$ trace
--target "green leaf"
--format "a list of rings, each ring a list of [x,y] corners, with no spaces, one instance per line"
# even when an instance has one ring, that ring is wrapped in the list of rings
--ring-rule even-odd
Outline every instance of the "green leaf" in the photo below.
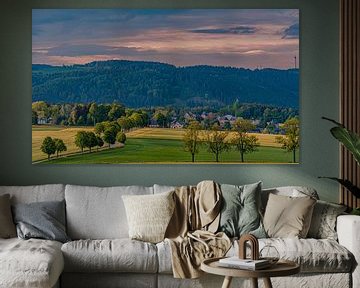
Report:
[[[360,188],[354,185],[351,181],[334,177],[317,177],[320,178],[324,178],[333,180],[338,182],[339,183],[351,192],[356,198],[360,198]]]
[[[333,136],[343,144],[353,155],[356,161],[360,164],[360,136],[355,133],[351,131],[350,131],[344,127],[341,127],[337,126],[339,127],[334,127],[330,130]]]
[[[344,125],[330,118],[324,117],[323,115],[322,119],[327,120],[339,126],[340,127],[346,127]]]
[[[356,215],[360,216],[360,208],[355,208],[349,213],[352,215]]]
[[[329,121],[337,125],[337,127],[334,127],[330,129],[330,131],[334,137],[344,145],[352,154],[359,165],[360,165],[360,136],[356,134],[356,133],[349,130],[342,124],[332,119],[325,117],[321,118]]]

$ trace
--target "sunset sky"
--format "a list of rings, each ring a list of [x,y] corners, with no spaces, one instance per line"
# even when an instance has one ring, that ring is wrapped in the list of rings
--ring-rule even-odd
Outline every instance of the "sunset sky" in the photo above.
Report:
[[[161,9],[155,10],[149,9],[34,9],[32,24],[32,64],[68,65],[115,59],[155,61],[181,66],[205,65],[242,67],[254,69],[268,67],[284,69],[293,68],[295,55],[299,61],[299,10],[295,9],[194,9],[190,10],[174,9],[169,10]]]

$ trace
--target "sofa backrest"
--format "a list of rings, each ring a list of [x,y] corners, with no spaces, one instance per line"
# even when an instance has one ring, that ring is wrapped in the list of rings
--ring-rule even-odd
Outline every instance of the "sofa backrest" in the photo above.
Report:
[[[301,186],[284,186],[282,187],[278,187],[262,189],[261,196],[261,209],[265,209],[269,196],[270,193],[273,194],[285,196],[298,197],[310,196],[316,198],[314,199],[319,199],[319,197],[315,189],[309,187]],[[162,193],[171,191],[175,189],[177,187],[173,186],[170,186],[154,184],[154,194]]]
[[[11,198],[11,204],[23,203],[27,203],[47,201],[59,201],[64,200],[65,195],[64,190],[65,192],[65,185],[61,184],[48,184],[44,185],[22,186],[0,186],[0,195],[10,194]]]
[[[10,194],[12,204],[37,202],[46,201],[60,201],[65,199],[66,203],[67,233],[71,239],[105,239],[128,238],[128,227],[125,208],[122,199],[122,195],[145,195],[161,193],[173,190],[175,186],[154,185],[153,187],[135,186],[100,187],[56,184],[48,184],[44,185],[22,186],[0,186],[0,195]],[[313,197],[319,199],[317,192],[311,188],[299,186],[287,186],[267,189],[262,190],[261,199],[263,212],[265,209],[268,199],[270,193],[287,196],[300,197],[308,195]]]
[[[162,185],[154,184],[153,189],[154,187],[154,194],[164,193],[172,191],[176,189],[176,186],[172,186]]]
[[[153,187],[133,186],[103,187],[84,186],[72,185],[66,185],[65,190],[66,209],[67,221],[67,233],[71,239],[105,239],[128,238],[128,227],[125,209],[122,198],[123,195],[140,195],[153,194]]]
[[[269,194],[274,194],[283,196],[300,197],[310,196],[318,200],[320,198],[319,197],[315,189],[309,187],[299,186],[286,186],[282,187],[277,187],[273,188],[263,189],[261,195],[261,207],[263,211],[265,210],[269,196]]]

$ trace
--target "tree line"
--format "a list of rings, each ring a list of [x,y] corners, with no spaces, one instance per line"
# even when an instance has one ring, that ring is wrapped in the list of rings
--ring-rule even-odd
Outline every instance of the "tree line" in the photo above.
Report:
[[[185,67],[177,67],[168,64],[155,62],[112,60],[114,61],[98,61],[83,65],[59,66],[32,65],[32,93],[34,101],[46,101],[52,103],[86,103],[90,102],[109,103],[116,101],[123,103],[129,107],[142,107],[175,105],[192,107],[208,105],[219,108],[232,103],[235,99],[240,98],[242,102],[253,103],[271,104],[279,106],[298,107],[299,103],[299,69],[284,70],[274,69],[249,69],[230,67],[210,66],[206,65]]]
[[[219,162],[219,156],[224,152],[229,150],[234,147],[240,154],[240,161],[244,163],[244,157],[246,154],[255,152],[260,145],[257,137],[248,133],[254,129],[254,125],[248,120],[238,118],[235,122],[231,130],[235,132],[235,137],[229,140],[225,140],[229,136],[229,131],[224,131],[216,124],[212,126],[212,128],[204,133],[201,124],[197,121],[191,121],[187,128],[183,137],[184,146],[184,150],[191,154],[191,161],[195,163],[195,155],[199,153],[201,146],[205,145],[210,153],[214,154],[216,162]],[[299,147],[300,143],[300,130],[298,118],[294,117],[289,119],[284,123],[282,128],[284,132],[284,136],[276,136],[275,141],[281,144],[283,149],[293,154],[293,162],[296,163],[296,151]]]
[[[219,117],[226,115],[230,115],[239,118],[256,120],[256,126],[254,130],[265,133],[275,134],[279,133],[278,123],[283,123],[288,119],[298,116],[298,110],[293,108],[272,106],[253,103],[240,103],[237,99],[231,104],[218,109],[212,106],[176,107],[169,106],[165,107],[130,109],[120,103],[104,104],[91,103],[55,104],[49,104],[43,101],[33,102],[32,107],[32,125],[43,124],[70,126],[95,126],[97,123],[107,121],[117,121],[124,131],[128,130],[135,127],[144,127],[152,125],[153,120],[160,127],[169,128],[172,122],[176,121],[185,126],[192,120],[198,121],[205,129],[209,129],[216,124],[220,125]],[[231,130],[230,122],[226,122],[221,128],[227,130]]]
[[[92,152],[92,148],[97,147],[97,150],[102,147],[107,143],[109,147],[117,142],[120,143],[125,144],[126,140],[126,135],[121,129],[120,125],[116,121],[110,122],[106,121],[106,122],[97,123],[95,127],[95,132],[82,130],[77,132],[75,136],[74,143],[81,151],[83,153],[85,148],[88,148],[90,153]],[[56,153],[58,158],[60,152],[67,151],[67,147],[62,139],[54,138],[54,139],[48,136],[44,139],[40,148],[43,153],[47,154],[49,161],[51,156]]]
[[[63,141],[62,139],[54,138],[54,139],[48,136],[44,139],[40,148],[43,153],[47,154],[48,158],[49,161],[51,156],[51,155],[56,153],[58,158],[60,152],[62,152],[67,151],[67,147]]]

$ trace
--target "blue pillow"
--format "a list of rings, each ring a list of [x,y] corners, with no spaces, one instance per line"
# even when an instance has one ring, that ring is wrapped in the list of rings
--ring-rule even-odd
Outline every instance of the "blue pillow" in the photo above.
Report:
[[[15,204],[12,209],[14,221],[16,225],[18,237],[24,239],[35,238],[58,241],[64,243],[71,240],[66,234],[65,221],[66,223],[65,214],[65,201],[51,201],[47,202],[36,202],[28,204]]]

